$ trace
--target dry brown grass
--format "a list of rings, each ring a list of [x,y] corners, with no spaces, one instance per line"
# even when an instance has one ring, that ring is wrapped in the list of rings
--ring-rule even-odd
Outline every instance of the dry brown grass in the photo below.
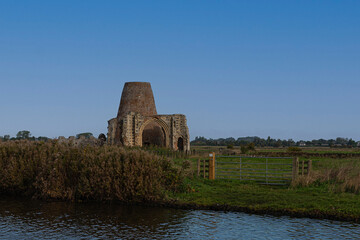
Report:
[[[311,174],[307,176],[301,176],[295,180],[292,184],[294,186],[303,186],[301,187],[309,186],[313,184],[328,184],[331,190],[335,192],[345,192],[360,193],[360,171],[359,160],[341,161],[337,161],[333,160],[331,161],[326,161],[317,169],[311,172]]]
[[[86,199],[99,200],[142,201],[149,201],[163,198],[166,191],[177,191],[182,188],[183,180],[183,169],[175,167],[172,163],[164,158],[155,155],[138,149],[134,150],[121,148],[116,146],[90,146],[79,148],[55,141],[42,142],[18,141],[0,142],[0,193],[7,193],[25,195],[43,199],[82,200]]]

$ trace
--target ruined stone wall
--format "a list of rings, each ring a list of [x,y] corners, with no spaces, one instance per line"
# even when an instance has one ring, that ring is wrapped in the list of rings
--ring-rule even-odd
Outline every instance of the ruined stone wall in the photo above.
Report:
[[[116,128],[122,129],[121,134],[121,143],[126,146],[143,146],[143,136],[144,130],[147,126],[152,124],[161,127],[164,133],[165,141],[163,145],[172,149],[178,150],[178,144],[179,138],[183,138],[183,150],[190,150],[189,131],[188,129],[185,115],[179,114],[170,115],[166,115],[144,116],[138,113],[131,112],[126,115],[119,121],[117,122],[113,119],[109,121],[108,134],[108,142],[111,144],[116,143],[116,133],[115,135]]]
[[[163,146],[176,150],[190,151],[190,138],[185,115],[181,114],[165,115],[157,115],[156,108],[150,83],[144,83],[134,82],[132,83],[125,83],[121,99],[117,118],[114,118],[108,121],[108,144],[121,144],[125,146],[143,146],[143,144],[151,144]],[[145,138],[143,138],[144,131],[145,129]],[[155,136],[159,136],[157,140]],[[180,150],[179,148],[181,142]]]
[[[114,118],[108,121],[108,132],[107,137],[109,145],[110,144],[115,144],[115,137],[116,131],[118,128],[118,123],[117,125],[118,119],[116,118]]]

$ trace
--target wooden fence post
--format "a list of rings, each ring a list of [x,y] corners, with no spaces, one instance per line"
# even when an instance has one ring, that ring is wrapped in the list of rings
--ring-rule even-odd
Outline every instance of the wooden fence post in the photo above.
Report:
[[[201,162],[200,157],[197,162],[197,175],[199,178],[200,174],[200,160]]]
[[[299,169],[299,159],[300,158],[296,157],[293,159],[292,172],[292,180],[294,180],[298,177]]]
[[[214,180],[215,178],[215,152],[213,152],[209,154],[209,178],[210,180]]]
[[[203,159],[203,178],[207,177],[206,176],[206,161],[207,160]]]
[[[308,166],[307,171],[307,175],[310,175],[312,168],[312,160],[310,160],[312,159],[308,160]]]
[[[302,160],[302,166],[301,171],[301,175],[304,175],[305,171],[305,162],[306,161]]]

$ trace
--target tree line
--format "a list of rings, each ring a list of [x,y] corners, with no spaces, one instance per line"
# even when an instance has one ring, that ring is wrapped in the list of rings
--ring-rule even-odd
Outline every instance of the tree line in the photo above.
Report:
[[[0,140],[3,141],[23,140],[41,141],[46,141],[50,139],[47,137],[41,136],[37,137],[31,136],[31,135],[30,131],[24,130],[22,130],[17,133],[15,137],[12,137],[9,135],[0,136]]]
[[[197,136],[191,143],[192,146],[246,146],[250,143],[252,143],[257,147],[281,147],[302,146],[315,147],[319,146],[330,147],[353,147],[360,146],[360,142],[357,142],[352,139],[339,137],[335,139],[327,139],[329,140],[321,139],[306,141],[303,140],[295,141],[292,139],[284,140],[271,138],[270,136],[266,139],[261,138],[256,136],[250,137],[240,137],[236,139],[232,137],[226,138],[222,138],[214,139],[210,138],[208,139],[202,136]],[[26,130],[22,130],[17,133],[15,138],[8,135],[0,136],[0,141],[22,140],[45,141],[51,139],[43,136],[35,137],[31,135],[30,131]],[[88,139],[94,135],[89,132],[82,133],[76,134],[76,138],[84,137]]]
[[[9,135],[0,136],[0,141],[5,141],[3,142],[9,141],[18,140],[22,140],[39,141],[48,141],[50,138],[42,136],[36,137],[32,136],[29,130],[22,130],[17,133],[15,137],[12,137]],[[82,137],[84,137],[87,139],[88,139],[93,136],[93,134],[89,132],[84,132],[86,133],[82,133],[76,134],[76,138],[78,139]]]
[[[191,143],[192,146],[230,146],[228,145],[237,146],[243,146],[247,145],[251,143],[258,147],[281,147],[302,146],[306,146],[313,147],[317,146],[332,147],[354,147],[358,146],[360,142],[357,142],[352,139],[339,137],[335,139],[328,139],[330,140],[321,139],[306,141],[305,140],[295,141],[292,139],[284,140],[271,138],[270,136],[266,139],[255,136],[253,137],[240,137],[236,139],[232,137],[226,138],[222,138],[214,139],[210,138],[208,139],[202,136],[197,136]]]

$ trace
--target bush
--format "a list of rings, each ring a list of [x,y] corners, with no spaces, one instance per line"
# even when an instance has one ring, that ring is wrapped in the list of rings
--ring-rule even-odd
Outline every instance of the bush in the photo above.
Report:
[[[291,146],[287,148],[287,151],[290,152],[300,152],[303,150],[300,148],[295,146]]]
[[[245,146],[244,145],[240,146],[240,150],[242,154],[246,154],[250,151],[256,151],[255,146],[255,144],[254,143],[250,143]]]
[[[230,144],[228,145],[227,146],[228,149],[233,149],[235,147],[231,144]]]
[[[183,179],[182,170],[175,167],[170,161],[155,155],[138,149],[132,150],[114,146],[89,146],[81,148],[71,146],[65,143],[60,143],[56,141],[42,142],[18,141],[0,143],[0,193],[7,193],[24,195],[44,199],[77,200],[109,200],[132,201],[149,201],[163,198],[166,191],[178,191],[183,189]]]
[[[247,154],[249,152],[249,148],[248,150],[247,146],[242,145],[241,147],[240,145],[240,150],[242,154]]]
[[[247,147],[249,150],[250,151],[255,151],[255,144],[253,143],[249,143],[247,146]]]

